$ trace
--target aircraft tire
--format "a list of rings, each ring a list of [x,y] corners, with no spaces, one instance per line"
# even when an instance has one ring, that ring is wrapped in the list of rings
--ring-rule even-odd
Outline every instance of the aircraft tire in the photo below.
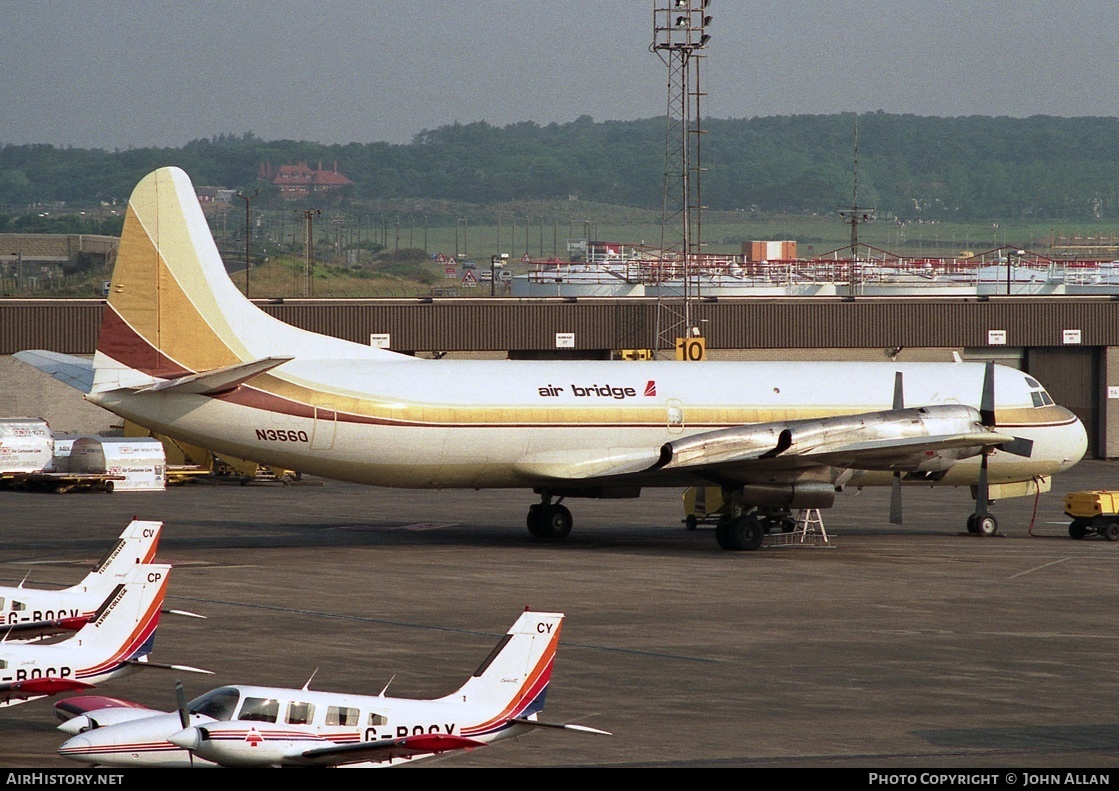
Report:
[[[570,511],[565,506],[558,504],[538,504],[530,507],[527,523],[530,534],[537,539],[546,540],[557,540],[565,538],[570,534],[573,524],[573,518]]]
[[[981,536],[993,536],[997,534],[998,530],[998,524],[996,518],[992,515],[988,514],[981,517],[975,521],[976,527],[976,533]]]
[[[973,534],[978,534],[978,519],[976,514],[972,513],[967,517],[966,528],[968,533]]]
[[[719,524],[716,529],[716,539],[722,549],[733,551],[753,551],[760,548],[764,539],[765,531],[762,524],[755,516],[740,516]]]

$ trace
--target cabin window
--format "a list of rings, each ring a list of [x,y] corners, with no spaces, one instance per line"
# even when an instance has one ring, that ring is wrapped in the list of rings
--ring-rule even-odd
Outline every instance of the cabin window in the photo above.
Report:
[[[16,600],[12,600],[12,611],[25,611],[27,606],[25,602],[18,601]]]
[[[279,701],[275,699],[250,698],[246,698],[238,717],[240,721],[277,722],[279,707]]]
[[[0,659],[0,670],[7,669],[8,665],[8,661]]]
[[[386,716],[371,712],[368,718],[368,726],[382,726],[386,725],[388,721]]]
[[[4,608],[4,601],[5,601],[3,597],[0,597],[0,610],[1,612]]]
[[[328,707],[326,725],[331,726],[359,726],[360,714],[359,710],[354,708],[330,706]]]
[[[241,695],[237,689],[228,687],[214,690],[192,701],[188,706],[189,712],[208,716],[219,721],[226,721],[231,720]]]
[[[288,705],[285,722],[289,724],[298,725],[307,725],[312,721],[314,714],[314,707],[311,703],[292,701]]]

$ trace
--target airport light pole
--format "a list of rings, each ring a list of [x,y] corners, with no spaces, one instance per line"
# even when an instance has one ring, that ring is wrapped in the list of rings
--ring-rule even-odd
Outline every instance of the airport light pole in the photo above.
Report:
[[[251,234],[250,211],[250,203],[260,192],[259,188],[254,191],[252,195],[247,195],[239,191],[236,195],[245,201],[245,214],[246,218],[245,233],[245,292],[246,298],[249,298],[250,277],[249,273],[250,267],[250,240]]]
[[[510,257],[507,253],[502,253],[491,256],[491,276],[490,280],[491,284],[491,297],[495,296],[495,285],[496,275],[495,268],[496,270],[498,260],[504,261]]]

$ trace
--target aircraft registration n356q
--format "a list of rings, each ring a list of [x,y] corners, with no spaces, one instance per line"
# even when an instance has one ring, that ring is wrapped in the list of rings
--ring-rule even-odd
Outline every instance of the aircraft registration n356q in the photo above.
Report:
[[[142,426],[217,452],[328,478],[395,487],[434,488],[526,488],[540,495],[527,514],[528,532],[542,541],[564,538],[573,526],[564,498],[637,496],[642,487],[721,486],[731,508],[714,533],[721,548],[757,550],[767,530],[787,519],[791,509],[829,507],[844,486],[894,486],[893,521],[900,521],[900,488],[905,484],[975,487],[977,506],[966,522],[971,533],[990,534],[998,530],[989,499],[1034,491],[1081,459],[1087,447],[1084,427],[1072,412],[1056,404],[1038,381],[1012,368],[979,363],[674,362],[424,360],[294,328],[262,312],[240,293],[228,277],[187,173],[168,166],[146,176],[131,195],[94,361],[41,351],[20,352],[16,356],[85,391],[88,400]]]

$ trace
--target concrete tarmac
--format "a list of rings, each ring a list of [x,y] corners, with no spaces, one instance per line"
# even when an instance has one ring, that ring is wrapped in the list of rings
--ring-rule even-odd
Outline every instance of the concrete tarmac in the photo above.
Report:
[[[313,675],[315,689],[415,697],[436,697],[453,691],[472,673],[525,607],[567,613],[544,718],[606,728],[613,737],[546,731],[413,767],[617,767],[1110,768],[1119,766],[1119,623],[1116,616],[1119,542],[1069,539],[1060,497],[1070,491],[1119,487],[1119,465],[1092,460],[1057,478],[1050,494],[995,503],[1001,534],[987,539],[967,534],[963,524],[973,505],[966,489],[905,489],[905,527],[888,525],[888,490],[845,491],[824,517],[830,540],[825,546],[773,547],[746,554],[719,550],[711,528],[685,531],[679,490],[647,491],[639,501],[569,501],[576,527],[564,543],[531,540],[524,525],[530,492],[398,491],[314,479],[303,485],[186,485],[155,493],[33,493],[0,490],[0,585],[66,586],[79,580],[134,517],[166,522],[157,560],[174,564],[166,605],[205,614],[207,621],[164,616],[151,660],[208,668],[213,677],[150,669],[100,686],[98,692],[170,710],[178,677],[191,697],[228,682],[300,687]],[[55,754],[63,739],[48,699],[0,710],[0,767],[81,768]]]

